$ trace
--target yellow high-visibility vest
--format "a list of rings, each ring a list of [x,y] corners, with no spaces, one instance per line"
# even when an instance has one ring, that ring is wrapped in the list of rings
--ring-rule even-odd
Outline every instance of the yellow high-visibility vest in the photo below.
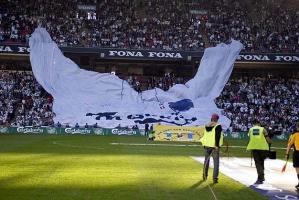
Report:
[[[202,138],[200,139],[200,143],[201,142],[203,146],[210,147],[216,147],[215,144],[216,143],[215,139],[215,135],[216,135],[215,131],[216,127],[220,124],[216,124],[212,129],[211,131],[207,131],[205,128],[204,133],[204,134]],[[219,142],[219,146],[222,146],[223,144],[223,133],[221,132],[220,140]]]
[[[248,134],[249,138],[249,142],[247,146],[247,150],[269,150],[269,146],[263,132],[264,130],[264,128],[259,126],[253,126],[253,127],[249,129],[249,133]]]

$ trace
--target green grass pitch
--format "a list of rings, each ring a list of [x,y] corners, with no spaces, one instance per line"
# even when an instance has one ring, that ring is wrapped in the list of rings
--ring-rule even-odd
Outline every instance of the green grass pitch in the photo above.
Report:
[[[191,156],[203,156],[203,147],[187,146],[182,147],[176,146],[145,146],[111,145],[111,143],[178,144],[175,142],[148,142],[144,137],[124,136],[86,136],[64,135],[0,135],[0,199],[7,200],[54,200],[58,199],[67,200],[79,199],[86,200],[119,200],[180,200],[214,199],[211,188],[219,200],[246,199],[251,199],[255,200],[264,199],[261,195],[237,182],[221,174],[217,185],[212,185],[211,176],[207,182],[201,182],[202,172],[202,165],[191,158]],[[229,156],[250,156],[249,152],[239,148],[229,148]],[[245,145],[246,141],[231,140],[229,145]],[[274,146],[284,147],[286,142],[275,142]],[[277,156],[283,157],[284,151],[280,150]]]

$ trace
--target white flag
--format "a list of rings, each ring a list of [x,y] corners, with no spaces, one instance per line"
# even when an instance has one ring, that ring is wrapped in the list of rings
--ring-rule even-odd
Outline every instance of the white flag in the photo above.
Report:
[[[219,96],[222,90],[229,78],[236,58],[243,46],[240,42],[233,40],[231,44],[227,45],[223,44],[205,50],[199,69],[195,77],[185,84],[178,84],[166,91],[157,88],[152,90],[143,91],[141,96],[125,81],[112,74],[89,71],[81,69],[71,60],[65,57],[52,39],[47,31],[43,28],[37,28],[30,38],[30,59],[34,75],[43,88],[54,97],[53,112],[55,113],[54,122],[57,123],[73,125],[77,123],[81,125],[88,123],[89,125],[97,123],[100,126],[109,128],[121,124],[121,126],[131,126],[137,124],[160,122],[165,124],[188,125],[202,125],[208,122],[212,113],[216,113],[220,115],[220,123],[226,128],[230,125],[230,120],[221,114],[221,110],[216,107],[214,99]]]

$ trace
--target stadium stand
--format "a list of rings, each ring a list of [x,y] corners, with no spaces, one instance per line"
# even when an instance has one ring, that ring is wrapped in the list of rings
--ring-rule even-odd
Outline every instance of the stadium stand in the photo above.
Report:
[[[288,79],[281,77],[243,76],[230,79],[226,85],[220,97],[216,101],[218,106],[224,109],[225,115],[232,119],[231,127],[233,131],[247,131],[252,125],[253,117],[255,116],[264,124],[276,130],[275,131],[290,132],[290,127],[298,120],[299,104],[298,100],[299,96],[299,81],[297,80]]]
[[[4,125],[23,126],[27,125],[42,126],[49,126],[53,125],[52,99],[50,95],[44,91],[42,87],[38,84],[30,71],[0,71],[0,125]]]
[[[206,30],[208,33],[210,43],[215,44],[225,41],[228,36],[242,41],[247,51],[276,52],[298,52],[299,32],[298,10],[296,6],[292,8],[286,7],[278,1],[211,1],[210,6],[211,6],[209,18],[206,23]]]
[[[229,41],[231,37],[242,41],[247,52],[299,53],[299,4],[292,0],[246,0],[242,1],[232,0],[202,0],[198,1],[188,0],[181,1],[149,0],[145,1],[133,0],[83,0],[47,1],[17,0],[13,1],[5,0],[0,2],[0,44],[8,45],[12,44],[27,44],[31,33],[39,25],[43,25],[49,31],[55,42],[64,47],[100,47],[105,48],[183,50],[191,51],[202,50],[206,47]],[[298,106],[299,85],[297,80],[271,76],[272,77],[252,76],[233,77],[227,84],[222,94],[216,101],[218,106],[224,109],[225,114],[232,120],[232,131],[246,131],[251,126],[252,114],[256,115],[264,123],[275,125],[277,129],[287,131],[291,124],[298,120]],[[29,71],[22,71],[2,70],[8,68],[0,65],[0,125],[53,125],[52,97],[43,90]],[[163,76],[135,75],[123,77],[138,92],[156,87],[167,90],[176,83],[184,83],[192,77],[177,77],[171,73],[167,73]],[[18,69],[10,66],[9,69]]]
[[[205,47],[227,41],[231,37],[242,41],[246,51],[275,52],[299,52],[299,32],[298,3],[292,7],[286,7],[284,1],[254,0],[239,1],[233,0],[220,0],[210,1],[206,0],[196,1],[187,0],[183,1],[175,0],[170,2],[163,0],[149,0],[145,2],[136,0],[75,1],[67,0],[62,3],[58,1],[46,1],[42,0],[34,1],[9,1],[5,0],[0,3],[0,42],[7,44],[20,44],[28,43],[28,39],[34,28],[40,24],[44,25],[51,34],[54,40],[61,46],[107,47],[120,48],[179,50],[201,50]],[[81,9],[78,5],[92,5],[88,10]]]

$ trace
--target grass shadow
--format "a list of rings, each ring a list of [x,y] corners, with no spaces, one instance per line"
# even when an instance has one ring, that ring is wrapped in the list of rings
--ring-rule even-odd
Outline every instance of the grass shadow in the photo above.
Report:
[[[203,180],[201,180],[191,186],[189,189],[192,190],[196,189],[198,187],[206,181]]]

